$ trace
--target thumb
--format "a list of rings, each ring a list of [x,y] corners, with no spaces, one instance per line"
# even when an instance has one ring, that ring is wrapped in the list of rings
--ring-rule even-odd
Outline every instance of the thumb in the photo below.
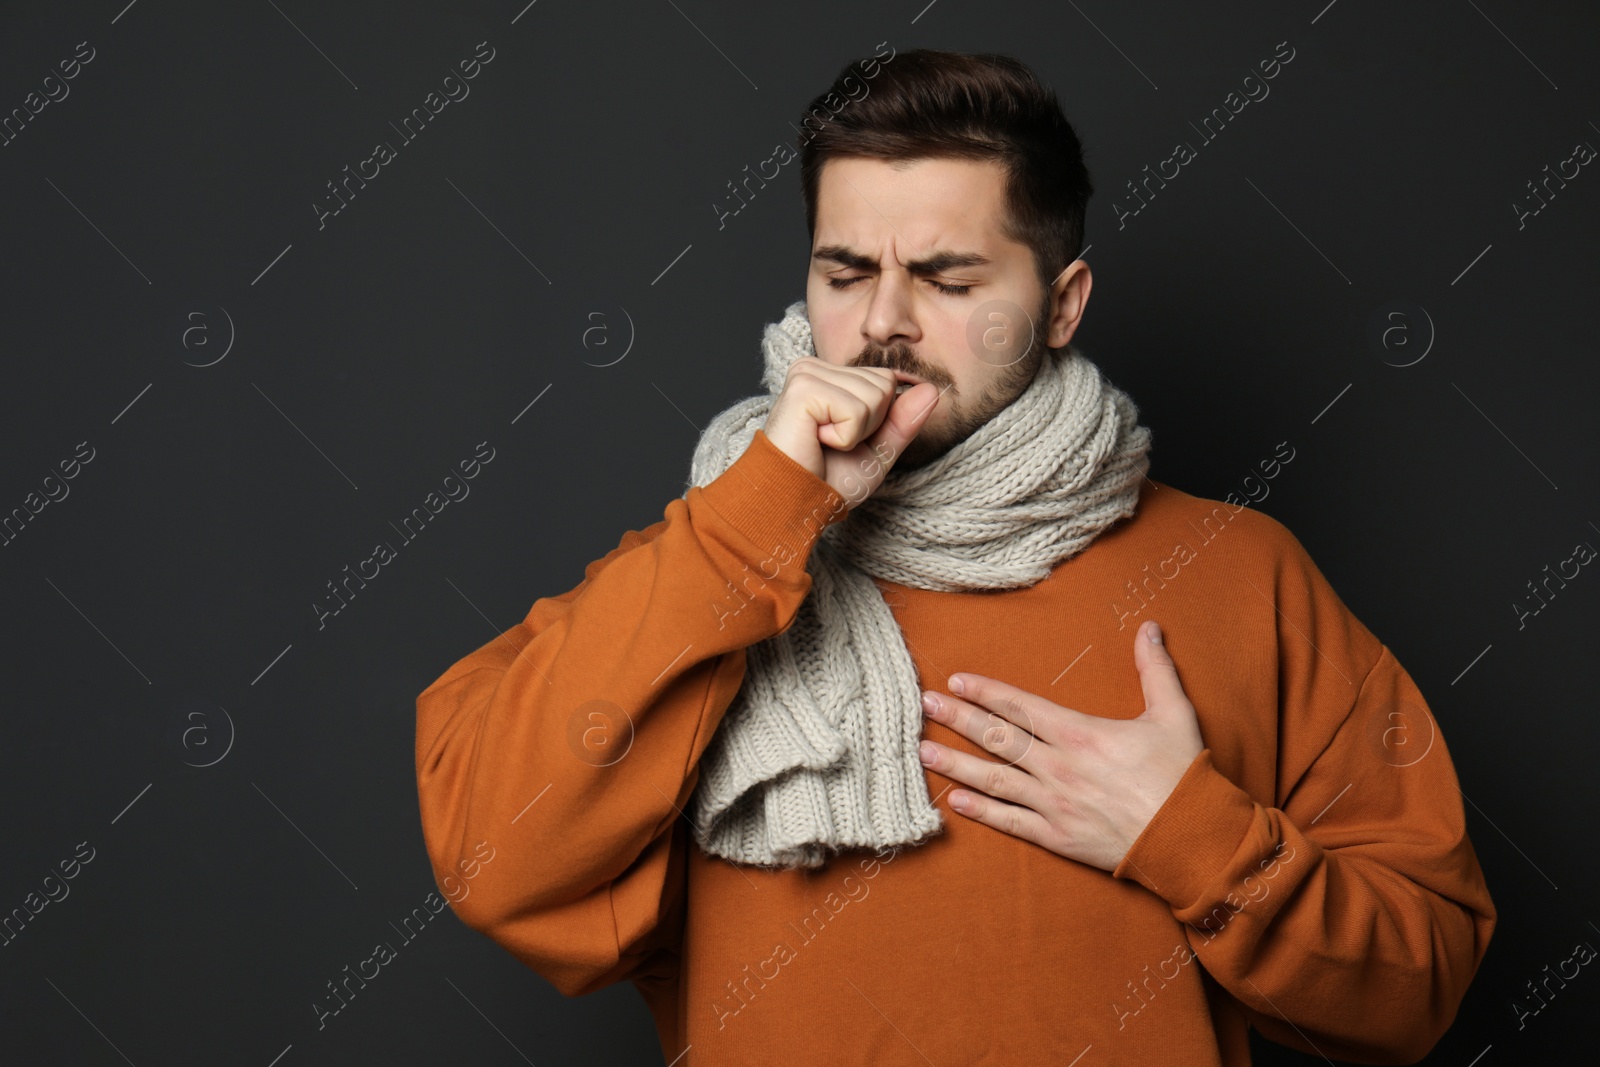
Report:
[[[931,383],[919,383],[896,398],[882,424],[866,443],[872,454],[884,460],[886,467],[892,467],[902,454],[907,443],[918,434],[942,396],[942,392]]]
[[[1175,664],[1164,642],[1159,626],[1153,619],[1139,628],[1135,643],[1135,660],[1145,701],[1146,713],[1155,705],[1164,706],[1189,703],[1179,679]]]

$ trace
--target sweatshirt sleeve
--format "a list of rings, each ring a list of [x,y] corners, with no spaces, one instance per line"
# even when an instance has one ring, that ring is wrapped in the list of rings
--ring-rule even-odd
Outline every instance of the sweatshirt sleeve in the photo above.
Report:
[[[746,647],[789,627],[812,583],[805,564],[819,530],[848,514],[844,498],[777,448],[759,429],[749,447],[719,478],[668,503],[662,521],[623,536],[618,547],[590,565],[577,588],[535,601],[525,619],[453,665],[417,697],[416,771],[424,842],[440,888],[463,923],[490,937],[568,996],[586,994],[621,980],[671,976],[677,966],[683,918],[684,850],[694,831],[683,813],[698,779],[698,761],[743,681]]]
[[[1414,682],[1391,652],[1350,613],[1291,532],[1268,517],[1283,544],[1274,568],[1279,704],[1278,784],[1274,807],[1261,804],[1217,769],[1209,747],[1202,751],[1112,875],[1138,881],[1166,901],[1185,927],[1181,963],[1194,958],[1243,1008],[1252,1026],[1275,1042],[1315,1055],[1365,1063],[1414,1063],[1428,1053],[1448,1028],[1486,952],[1497,916],[1467,830],[1457,777],[1439,726]]]

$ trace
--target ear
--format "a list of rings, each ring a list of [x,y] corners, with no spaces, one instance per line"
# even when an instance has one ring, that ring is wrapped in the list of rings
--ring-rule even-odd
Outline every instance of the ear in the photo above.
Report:
[[[1063,348],[1069,343],[1081,320],[1092,285],[1092,276],[1088,264],[1081,259],[1074,259],[1055,279],[1045,297],[1046,306],[1043,313],[1046,347]]]

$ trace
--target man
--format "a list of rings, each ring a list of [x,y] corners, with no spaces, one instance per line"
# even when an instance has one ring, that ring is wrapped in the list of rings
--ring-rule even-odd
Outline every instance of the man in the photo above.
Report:
[[[841,73],[799,144],[812,243],[806,294],[763,338],[766,391],[719,414],[698,443],[689,490],[649,529],[629,533],[568,593],[535,601],[526,619],[454,665],[418,698],[417,773],[427,851],[459,915],[572,996],[629,978],[653,1010],[667,1060],[688,1065],[770,1062],[1248,1064],[1247,1027],[1306,1052],[1366,1062],[1413,1063],[1446,1031],[1486,949],[1497,918],[1465,826],[1451,759],[1420,692],[1388,648],[1354,618],[1286,527],[1240,504],[1201,499],[1147,477],[1149,436],[1130,401],[1070,344],[1090,294],[1090,268],[1078,258],[1090,185],[1077,140],[1054,96],[1014,59],[917,50]],[[484,842],[501,857],[458,898],[447,890]]]

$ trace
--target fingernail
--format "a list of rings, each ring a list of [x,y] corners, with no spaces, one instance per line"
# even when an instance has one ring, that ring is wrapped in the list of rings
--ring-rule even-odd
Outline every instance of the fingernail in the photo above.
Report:
[[[931,716],[937,712],[939,705],[938,698],[936,694],[930,691],[924,691],[922,695],[922,707],[924,714]]]
[[[962,679],[958,676],[951,676],[948,682],[948,688],[954,693],[959,695],[963,693],[964,687]]]
[[[1155,644],[1162,644],[1162,636],[1160,628],[1158,624],[1152,620],[1149,625],[1148,630],[1148,639]]]
[[[929,742],[922,742],[919,746],[919,757],[922,763],[926,765],[933,763],[936,757],[933,745]]]

